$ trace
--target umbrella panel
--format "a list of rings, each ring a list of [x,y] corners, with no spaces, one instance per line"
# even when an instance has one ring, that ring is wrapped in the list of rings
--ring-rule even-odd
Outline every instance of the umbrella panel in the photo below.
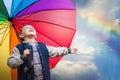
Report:
[[[11,14],[10,15],[11,17],[15,17],[18,13],[22,11],[28,7],[29,7],[36,2],[40,0],[28,0],[30,1],[26,0],[13,0],[12,5]]]
[[[1,16],[5,18],[8,19],[9,15],[6,8],[4,3],[3,0],[0,0],[0,17],[2,13],[3,16]]]
[[[72,28],[70,29],[75,29],[76,27],[75,28],[76,18],[76,11],[74,10],[45,10],[47,11],[42,11],[34,13],[33,13],[26,15],[20,17],[14,18],[14,21],[21,22],[19,23],[24,23],[24,20],[30,20],[34,22],[42,22],[51,24],[60,26],[65,27]]]
[[[9,24],[7,22],[1,25],[0,26],[0,46],[1,46],[3,42],[6,38],[9,33],[10,27],[9,29]]]
[[[39,1],[29,7],[22,11],[17,15],[17,17],[20,16],[26,15],[27,14],[34,13],[47,10],[66,10],[75,9],[75,7],[73,5],[71,0],[56,0],[58,1],[54,0],[39,0]]]
[[[20,41],[16,32],[16,31],[12,26],[12,25],[11,23],[10,30],[10,55],[12,53],[12,49],[17,45],[15,44],[19,44],[20,42]],[[12,80],[16,80],[17,78],[17,69],[11,69],[12,75]]]

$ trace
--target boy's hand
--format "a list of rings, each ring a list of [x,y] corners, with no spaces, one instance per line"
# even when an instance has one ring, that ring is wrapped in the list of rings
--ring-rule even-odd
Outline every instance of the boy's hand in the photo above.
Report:
[[[73,54],[77,52],[78,49],[76,48],[71,48],[71,53],[73,53]]]
[[[27,49],[25,50],[24,51],[23,56],[26,57],[28,57],[29,53],[30,55],[30,51],[31,50]]]

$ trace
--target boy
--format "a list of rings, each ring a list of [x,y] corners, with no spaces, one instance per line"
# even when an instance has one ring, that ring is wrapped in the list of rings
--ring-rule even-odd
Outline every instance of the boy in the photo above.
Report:
[[[14,68],[18,68],[18,80],[50,80],[50,74],[49,63],[48,65],[49,61],[49,57],[56,57],[61,55],[65,55],[70,53],[74,53],[78,50],[75,48],[58,47],[55,47],[46,45],[43,43],[38,42],[34,39],[37,38],[36,33],[36,31],[33,26],[29,25],[26,25],[21,29],[19,37],[24,40],[22,41],[24,42],[22,42],[15,47],[14,47],[12,55],[8,58],[8,66],[14,69]]]

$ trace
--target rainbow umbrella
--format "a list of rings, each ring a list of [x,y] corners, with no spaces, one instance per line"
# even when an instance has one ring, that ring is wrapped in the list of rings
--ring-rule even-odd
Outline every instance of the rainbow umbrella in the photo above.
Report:
[[[63,46],[70,47],[70,45],[74,36],[76,29],[76,11],[74,6],[73,5],[71,0],[28,0],[9,0],[11,1],[11,5],[7,0],[0,0],[0,50],[1,48],[0,53],[8,53],[8,55],[4,56],[3,54],[3,57],[9,56],[9,52],[10,54],[12,49],[16,44],[20,43],[20,38],[19,40],[18,34],[23,25],[28,24],[33,25],[34,27],[37,31],[37,41],[46,43],[46,44],[54,46]],[[51,69],[55,67],[55,66],[62,57],[61,55],[60,57],[54,58],[50,58],[49,63]],[[12,70],[12,80],[16,80],[16,71]],[[9,50],[11,51],[2,51],[5,49]],[[6,43],[10,45],[7,47]],[[7,48],[4,47],[6,46]]]

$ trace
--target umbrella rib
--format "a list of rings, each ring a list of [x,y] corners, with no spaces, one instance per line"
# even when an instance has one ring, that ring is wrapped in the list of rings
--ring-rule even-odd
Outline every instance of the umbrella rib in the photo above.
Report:
[[[43,35],[40,31],[36,30],[36,31],[47,38],[51,40],[60,46],[63,46],[60,44],[56,41],[52,39],[44,34]]]
[[[5,18],[1,16],[0,16],[0,18]]]
[[[21,10],[21,12],[24,11],[23,15],[26,12],[32,7],[31,5],[33,5],[36,2],[33,3],[24,9],[25,9]],[[19,13],[17,15],[20,14]],[[26,10],[25,9],[26,9]],[[24,10],[25,10],[25,11]]]
[[[5,29],[4,31],[0,32],[0,35],[6,31]],[[1,30],[1,29],[0,28],[0,30]]]
[[[4,40],[5,40],[9,32],[6,34],[6,35],[5,37],[5,32],[2,39],[0,43],[0,47],[1,46]],[[7,28],[6,31],[8,30]]]
[[[27,9],[28,10],[31,8],[29,7],[28,9],[27,8],[25,12],[24,10],[24,13],[23,14],[25,15],[23,16],[30,14],[34,14],[38,12],[48,11],[55,10],[77,10],[75,9],[64,9],[60,8],[56,9],[48,9],[36,11],[31,13],[25,14],[24,14],[26,11],[27,13]],[[17,16],[14,18],[18,18],[22,16]]]
[[[21,12],[24,11],[24,13],[23,14],[27,11],[29,8],[33,7],[31,5],[32,5],[37,2],[34,2],[22,10],[21,10]],[[16,9],[20,6],[20,3],[22,4],[22,2],[19,3],[18,7]],[[15,14],[18,15],[19,13]],[[15,10],[14,12],[17,11]],[[26,10],[25,9],[26,9]],[[24,10],[25,10],[25,11]]]
[[[6,14],[4,13],[4,15],[7,17],[9,15],[8,12]],[[3,2],[3,0],[2,0],[3,5],[5,6],[5,3]],[[6,10],[6,7],[5,7],[5,10],[8,11]],[[1,11],[3,10],[0,8]],[[3,13],[2,14],[3,14]]]
[[[11,15],[13,4],[14,0],[12,2],[12,4],[10,10],[10,15]]]
[[[8,28],[7,27],[3,27],[7,24],[3,24],[1,28],[0,29],[0,30],[4,28]]]
[[[14,29],[19,40],[19,41],[23,41],[19,38],[19,34],[18,34],[14,24],[12,25]]]
[[[72,30],[76,30],[62,25],[49,22],[45,21],[43,21],[31,20],[32,21],[37,22],[41,22],[51,24],[55,25],[66,28]],[[26,20],[24,19],[18,19],[21,20]],[[28,21],[30,21],[29,19]]]
[[[73,9],[63,8],[65,9],[61,8],[56,8],[58,9],[46,9],[33,12],[31,13],[35,13],[45,11],[57,10],[75,10],[77,9]]]
[[[41,22],[51,24],[56,25],[60,27],[66,28],[72,30],[76,30],[62,25],[49,22],[45,21],[41,21]]]
[[[23,0],[21,0],[17,7],[13,13],[13,15],[12,15],[13,17],[17,9],[19,12],[20,5],[21,5]]]
[[[76,30],[62,25],[49,22],[45,21],[38,21],[41,22],[51,24],[56,25],[60,27],[66,28],[72,30]]]
[[[2,18],[7,18],[5,17],[7,16],[2,13],[0,14],[4,15],[4,17],[2,16],[0,16]]]
[[[3,42],[6,38],[10,31],[10,29],[6,34],[6,36],[4,32],[3,37],[0,43],[0,47],[1,46]],[[5,32],[9,29],[9,28],[10,27],[6,28]]]

